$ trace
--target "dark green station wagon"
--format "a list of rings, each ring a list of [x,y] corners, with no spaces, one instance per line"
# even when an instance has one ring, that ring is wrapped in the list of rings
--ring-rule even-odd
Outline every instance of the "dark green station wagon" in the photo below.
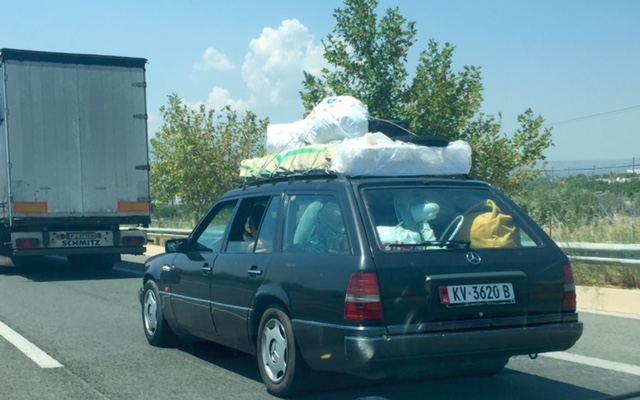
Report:
[[[166,253],[147,260],[140,297],[144,330],[150,345],[164,346],[174,345],[177,335],[188,334],[256,355],[262,379],[270,393],[284,397],[300,391],[313,371],[334,371],[375,379],[499,373],[511,357],[569,349],[580,337],[584,326],[578,320],[574,282],[568,258],[535,222],[507,197],[491,185],[463,176],[347,177],[336,174],[278,176],[244,184],[218,200],[186,239],[167,241]]]

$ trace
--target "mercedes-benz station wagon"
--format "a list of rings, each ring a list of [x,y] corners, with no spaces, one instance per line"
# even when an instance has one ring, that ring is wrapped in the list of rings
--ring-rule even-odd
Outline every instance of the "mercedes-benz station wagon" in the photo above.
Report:
[[[577,314],[574,282],[568,258],[537,224],[505,195],[490,185],[465,176],[347,177],[337,174],[320,174],[254,180],[222,196],[205,215],[187,239],[168,240],[165,253],[147,260],[140,297],[144,330],[150,345],[173,346],[177,335],[188,334],[255,355],[267,391],[283,397],[299,391],[313,371],[333,371],[375,379],[499,373],[511,357],[568,349],[580,338],[583,328]]]

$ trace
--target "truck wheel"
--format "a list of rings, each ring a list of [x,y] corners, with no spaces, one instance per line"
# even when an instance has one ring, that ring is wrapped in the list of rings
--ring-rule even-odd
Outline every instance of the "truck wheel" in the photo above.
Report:
[[[26,256],[14,257],[16,256],[12,257],[11,256],[11,260],[15,269],[18,270],[27,270],[36,267],[38,263],[42,261],[42,256]]]
[[[303,378],[308,369],[299,352],[289,316],[278,305],[273,305],[265,311],[260,322],[257,339],[257,358],[261,377],[268,391],[279,397],[287,397],[297,392],[302,385]]]
[[[149,280],[144,286],[142,300],[142,318],[144,333],[150,345],[161,347],[170,347],[176,344],[177,335],[172,330],[165,319],[161,307],[158,286],[153,280]]]
[[[98,256],[97,255],[96,259],[92,265],[92,267],[100,271],[108,271],[112,270],[115,265],[121,262],[121,256],[118,254],[111,254]]]

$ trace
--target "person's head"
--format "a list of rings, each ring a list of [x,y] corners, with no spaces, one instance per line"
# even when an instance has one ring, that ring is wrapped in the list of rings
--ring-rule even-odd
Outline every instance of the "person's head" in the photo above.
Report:
[[[265,206],[261,205],[254,205],[251,210],[247,220],[247,229],[252,236],[255,237],[257,236],[257,232],[265,210]]]

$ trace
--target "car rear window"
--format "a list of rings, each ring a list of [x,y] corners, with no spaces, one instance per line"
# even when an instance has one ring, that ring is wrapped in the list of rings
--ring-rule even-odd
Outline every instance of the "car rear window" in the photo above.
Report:
[[[378,244],[382,250],[390,252],[403,251],[423,251],[451,249],[466,247],[478,249],[495,248],[535,247],[540,244],[521,222],[515,210],[505,205],[488,190],[469,188],[457,188],[411,187],[413,188],[375,189],[368,189],[363,192],[371,222],[374,226]]]

